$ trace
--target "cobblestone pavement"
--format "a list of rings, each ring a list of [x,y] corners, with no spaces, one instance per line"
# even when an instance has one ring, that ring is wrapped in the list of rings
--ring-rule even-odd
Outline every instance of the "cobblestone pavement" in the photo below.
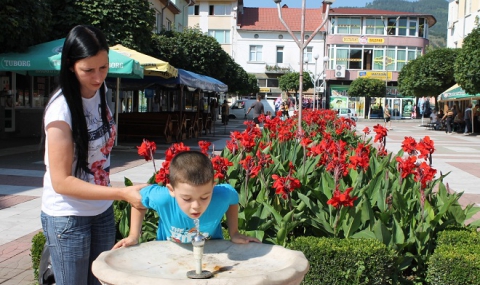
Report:
[[[43,151],[40,147],[40,138],[12,139],[2,139],[0,141],[0,221],[0,284],[30,285],[34,284],[30,250],[32,237],[41,230],[40,211],[43,174],[44,174]],[[427,135],[434,139],[436,151],[433,156],[433,167],[443,174],[450,172],[445,181],[452,191],[465,192],[460,201],[464,205],[471,203],[480,205],[480,164],[476,161],[480,156],[480,139],[477,135],[465,136],[458,134],[448,135],[444,132],[429,130],[419,126],[420,121],[416,120],[409,121],[393,121],[393,129],[389,131],[387,139],[387,149],[394,152],[398,151],[405,136],[411,136],[418,140]],[[111,180],[113,185],[123,185],[124,177],[128,177],[134,183],[144,183],[153,172],[151,162],[146,162],[137,155],[136,148],[140,141],[121,142],[113,150],[111,159],[112,167]],[[214,132],[195,139],[188,139],[184,143],[194,149],[198,149],[197,140],[207,140],[213,142],[216,151],[223,149],[231,131],[244,129],[243,121],[237,120],[231,120],[228,126],[224,126],[217,120]],[[158,149],[155,156],[156,160],[162,160],[164,151],[169,145],[157,140]],[[361,120],[357,124],[357,130],[362,130],[367,126],[371,128],[381,121]],[[478,213],[472,220],[480,218]]]

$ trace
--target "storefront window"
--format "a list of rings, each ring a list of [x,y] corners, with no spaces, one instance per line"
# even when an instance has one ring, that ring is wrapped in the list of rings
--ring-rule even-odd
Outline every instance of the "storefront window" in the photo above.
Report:
[[[392,49],[388,49],[387,52],[385,60],[386,68],[386,70],[391,70],[391,71],[395,70],[396,60],[395,54],[395,50],[394,48]]]
[[[405,66],[406,62],[406,50],[402,49],[401,51],[400,48],[397,52],[397,69],[395,70],[400,70]]]
[[[349,61],[350,63],[348,67],[350,69],[362,69],[362,49],[357,49],[351,48],[350,50],[350,54]]]

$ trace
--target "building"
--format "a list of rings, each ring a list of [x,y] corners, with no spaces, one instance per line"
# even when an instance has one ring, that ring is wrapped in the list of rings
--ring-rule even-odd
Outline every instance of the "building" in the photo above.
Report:
[[[359,118],[367,117],[372,118],[383,116],[383,108],[389,108],[393,119],[412,118],[413,106],[417,103],[414,98],[405,98],[398,92],[397,83],[399,72],[407,63],[423,54],[428,43],[428,29],[436,23],[436,19],[431,15],[357,8],[332,8],[329,15],[328,30],[326,40],[326,47],[329,60],[326,75],[326,84],[327,100],[330,108],[347,108],[354,109]],[[360,77],[384,80],[387,87],[386,98],[349,97],[347,91],[352,81]]]
[[[479,25],[480,19],[480,1],[476,0],[449,0],[448,13],[447,36],[447,47],[452,48],[461,48],[463,43],[463,39],[472,31],[472,29]]]

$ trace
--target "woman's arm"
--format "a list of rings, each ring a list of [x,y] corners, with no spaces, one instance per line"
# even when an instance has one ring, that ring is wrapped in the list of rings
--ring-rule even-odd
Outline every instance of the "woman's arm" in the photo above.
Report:
[[[130,203],[135,207],[142,207],[139,190],[148,184],[144,184],[121,188],[115,187],[108,187],[89,183],[77,178],[72,175],[72,167],[74,159],[74,145],[70,127],[66,122],[60,121],[54,121],[47,126],[48,148],[48,155],[51,179],[53,188],[58,194],[66,195],[81,199],[92,200],[124,200]]]

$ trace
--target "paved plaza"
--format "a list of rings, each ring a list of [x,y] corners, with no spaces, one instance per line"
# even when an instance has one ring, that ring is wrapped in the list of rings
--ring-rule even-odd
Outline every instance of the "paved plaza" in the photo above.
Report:
[[[40,139],[6,139],[0,140],[0,285],[29,285],[34,283],[30,252],[31,240],[34,235],[41,230],[40,215],[42,184],[44,171],[43,156],[40,146]],[[467,136],[460,134],[447,135],[444,131],[427,130],[420,126],[420,120],[403,120],[393,122],[387,138],[387,149],[395,153],[401,148],[401,144],[405,136],[410,136],[418,140],[428,135],[435,143],[435,152],[433,156],[433,167],[443,174],[450,172],[445,181],[451,191],[465,192],[460,201],[464,205],[472,203],[480,205],[480,164],[475,160],[480,159],[480,136],[473,135]],[[145,183],[154,171],[151,163],[138,156],[135,146],[140,145],[141,141],[127,143],[121,143],[113,149],[111,160],[111,178],[112,184],[118,186],[123,185],[124,177],[128,177],[134,183]],[[231,131],[244,129],[243,120],[231,120],[228,126],[224,126],[217,120],[213,133],[194,139],[188,139],[184,143],[194,149],[198,149],[197,140],[207,140],[213,143],[215,150],[223,149]],[[164,150],[170,145],[157,141],[158,149],[155,157],[159,166],[163,158]],[[371,128],[381,121],[367,120],[361,120],[357,125],[357,130],[362,130],[367,126]],[[480,214],[476,214],[471,220],[480,219]]]

